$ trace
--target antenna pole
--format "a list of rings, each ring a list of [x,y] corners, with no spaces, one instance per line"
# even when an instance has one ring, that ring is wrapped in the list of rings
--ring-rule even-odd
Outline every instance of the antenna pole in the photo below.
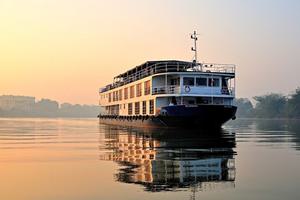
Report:
[[[194,34],[194,41],[195,55],[195,61],[197,64],[197,39],[198,39],[196,35],[196,31],[195,30],[193,36]]]
[[[197,57],[197,39],[198,41],[197,35],[198,35],[195,30],[192,35],[191,33],[191,39],[195,40],[194,41],[194,47],[191,48],[191,50],[195,52],[194,58],[196,59],[194,61],[196,65],[198,64]],[[200,69],[202,72],[202,67],[200,64]]]

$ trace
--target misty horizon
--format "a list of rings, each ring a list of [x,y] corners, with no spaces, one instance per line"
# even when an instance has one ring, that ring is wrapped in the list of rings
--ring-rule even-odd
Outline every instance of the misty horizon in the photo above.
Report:
[[[65,104],[80,105],[86,105],[95,106],[99,106],[98,98],[100,98],[97,95],[96,102],[97,103],[91,104],[80,103],[68,102],[60,102],[52,98],[44,97],[37,98],[37,97],[31,95],[13,94],[0,94],[0,98],[2,96],[12,96],[29,97],[34,97],[36,102],[39,101],[43,100],[43,99],[56,101],[59,105]],[[258,96],[262,96],[272,94],[279,94],[287,97],[293,95],[298,88],[300,88],[300,84],[299,86],[296,86],[290,89],[290,91],[286,93],[284,93],[277,91],[271,91],[264,93],[258,94],[251,96],[241,96],[237,94],[236,98],[243,99],[241,98],[246,98],[252,101],[254,101],[254,97]]]
[[[54,100],[41,98],[41,100],[36,100],[36,98],[31,96],[24,96],[4,95],[0,95],[0,117],[95,117],[99,114],[100,110],[100,105],[89,105],[71,104],[65,102],[61,104]]]
[[[83,105],[94,106],[96,105],[97,107],[98,105],[97,103],[93,104],[76,103],[72,102],[60,102],[52,98],[46,97],[42,97],[38,98],[32,95],[18,94],[0,94],[0,97],[5,96],[23,97],[31,97],[35,99],[35,103],[36,102],[43,100],[49,100],[57,102],[59,105],[60,107],[63,104],[79,105]]]

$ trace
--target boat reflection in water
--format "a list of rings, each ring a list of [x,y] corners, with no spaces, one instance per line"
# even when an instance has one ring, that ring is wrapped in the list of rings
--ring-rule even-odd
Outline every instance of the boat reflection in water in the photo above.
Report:
[[[234,187],[235,175],[236,173],[234,155],[235,141],[235,134],[222,132],[212,133],[201,133],[193,131],[179,130],[151,130],[146,131],[138,130],[130,130],[107,126],[105,138],[106,143],[105,148],[110,151],[100,155],[100,160],[105,160],[114,161],[121,165],[121,167],[115,177],[117,181],[128,183],[140,184],[144,186],[145,190],[155,192],[164,191],[185,190],[188,188],[192,188],[194,192],[200,190],[209,190],[229,188]]]

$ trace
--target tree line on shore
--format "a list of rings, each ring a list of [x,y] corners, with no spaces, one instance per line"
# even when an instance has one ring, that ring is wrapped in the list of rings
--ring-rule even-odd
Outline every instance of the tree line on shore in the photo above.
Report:
[[[276,93],[272,93],[260,96],[253,97],[254,102],[246,98],[236,98],[236,104],[238,108],[237,113],[237,118],[293,118],[300,119],[300,87],[295,90],[293,94],[287,96],[280,94]],[[34,103],[29,109],[25,110],[21,108],[17,107],[8,110],[0,108],[0,117],[96,117],[100,111],[100,107],[95,105],[81,105],[77,104],[73,105],[68,103],[64,103],[60,105],[55,101],[47,99],[41,99],[43,100]]]
[[[94,105],[86,105],[74,104],[66,103],[60,104],[56,101],[55,101],[48,99],[43,99],[39,101],[38,101],[26,106],[18,105],[20,106],[14,106],[8,109],[2,108],[0,108],[0,117],[94,117],[96,118],[100,111],[100,106]]]
[[[254,105],[250,100],[246,98],[240,98],[236,99],[236,104],[238,108],[237,113],[237,117],[252,118],[295,118],[300,119],[300,88],[297,88],[293,94],[287,96],[280,94],[276,93],[272,93],[260,96],[253,97]]]

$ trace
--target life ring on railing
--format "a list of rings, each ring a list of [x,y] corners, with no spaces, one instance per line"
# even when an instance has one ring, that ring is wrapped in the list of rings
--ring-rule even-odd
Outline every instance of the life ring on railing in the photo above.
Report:
[[[189,93],[191,89],[190,86],[186,85],[188,86],[185,86],[184,91],[187,93]]]

